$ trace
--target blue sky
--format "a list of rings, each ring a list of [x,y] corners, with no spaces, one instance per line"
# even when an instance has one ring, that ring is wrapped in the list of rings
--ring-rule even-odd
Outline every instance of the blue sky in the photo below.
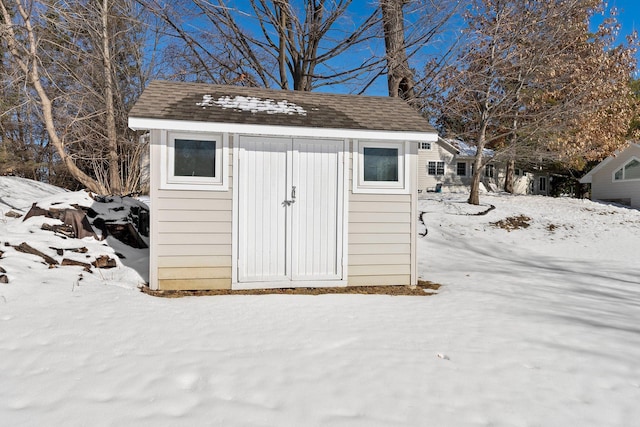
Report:
[[[617,18],[621,25],[620,37],[623,37],[622,42],[625,36],[631,33],[635,30],[640,30],[640,2],[637,0],[609,0],[609,9],[614,7],[618,9],[618,14]],[[599,21],[596,16],[595,20]]]
[[[625,37],[633,32],[634,30],[640,32],[640,0],[608,0],[608,10],[614,7],[618,10],[617,20],[621,25],[618,42],[620,43],[626,43]],[[369,94],[382,95],[386,95],[386,80],[381,78],[366,92]],[[356,6],[356,10],[361,8],[363,12],[371,10],[371,0],[365,0],[360,8]],[[594,16],[594,23],[596,25],[601,21],[602,17]],[[640,64],[640,50],[635,56]],[[640,70],[636,75],[640,78]]]
[[[619,13],[617,18],[622,25],[619,36],[619,43],[625,43],[625,36],[637,29],[640,30],[640,0],[608,0],[609,8],[616,7]],[[344,25],[351,30],[362,22],[363,18],[373,11],[377,5],[378,0],[354,0],[348,12],[349,16],[337,24]],[[353,51],[348,56],[343,55],[338,59],[343,67],[345,61],[358,65],[362,60],[363,53],[367,57],[384,55],[384,46],[380,40],[377,44],[362,47]],[[370,95],[386,95],[387,89],[385,76],[380,76],[365,92]],[[363,87],[356,83],[353,87],[341,85],[316,88],[320,91],[343,92],[358,91]],[[240,10],[247,12],[249,23],[253,25],[249,6],[247,0],[236,0]],[[603,15],[593,17],[594,26],[601,22]],[[430,51],[438,51],[438,44],[431,46]],[[636,56],[640,63],[640,51]],[[636,74],[640,77],[640,73]]]
[[[611,7],[615,7],[619,9],[619,14],[618,18],[622,25],[622,33],[626,34],[629,33],[635,29],[638,30],[640,25],[640,2],[637,0],[610,0],[609,2]]]
[[[621,28],[619,36],[619,42],[625,42],[625,37],[635,31],[640,32],[640,1],[636,0],[609,0],[609,8],[614,7],[618,9],[618,14],[617,18],[619,23],[621,24]],[[640,52],[636,52],[636,59],[640,64]],[[640,76],[640,72],[636,71],[636,77]]]

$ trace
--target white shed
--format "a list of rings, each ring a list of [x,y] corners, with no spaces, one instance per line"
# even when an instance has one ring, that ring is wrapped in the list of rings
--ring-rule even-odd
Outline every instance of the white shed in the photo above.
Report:
[[[640,209],[640,144],[636,143],[630,143],[626,149],[607,158],[601,162],[587,174],[580,179],[580,183],[587,183],[591,184],[591,199],[598,200],[616,202],[628,205],[632,207]]]
[[[419,142],[437,141],[437,134],[428,121],[401,100],[393,98],[294,92],[230,86],[152,81],[130,112],[129,127],[150,132],[150,200],[151,208],[150,285],[151,289],[230,289],[364,285],[408,285],[417,283],[416,241],[417,205],[417,155]]]

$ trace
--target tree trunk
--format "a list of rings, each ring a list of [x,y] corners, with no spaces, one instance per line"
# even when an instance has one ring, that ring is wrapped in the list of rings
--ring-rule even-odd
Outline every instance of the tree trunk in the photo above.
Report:
[[[472,180],[468,202],[469,204],[478,205],[480,204],[479,195],[480,182],[482,173],[482,151],[479,147],[474,160],[474,171],[472,176]]]
[[[515,161],[513,157],[508,159],[505,177],[504,190],[505,192],[513,194],[514,192],[514,177],[515,165]]]
[[[103,0],[101,13],[102,23],[102,40],[103,44],[102,49],[103,66],[105,82],[105,88],[104,92],[106,112],[106,123],[109,169],[109,181],[108,185],[111,194],[120,195],[122,191],[120,177],[119,159],[118,150],[116,122],[115,115],[112,69],[112,63],[108,23],[109,7],[109,0]]]
[[[486,114],[482,114],[483,119],[478,134],[475,158],[474,157],[472,181],[468,201],[469,204],[478,205],[480,204],[479,197],[479,192],[480,182],[483,171],[483,153],[486,142],[486,130],[489,122],[486,119]]]
[[[406,100],[411,100],[415,97],[414,88],[414,78],[408,62],[404,32],[403,7],[409,0],[380,0],[380,5],[382,13],[388,74],[387,73],[389,96],[394,97],[401,97]]]
[[[279,38],[278,45],[278,64],[280,80],[280,85],[281,89],[286,90],[288,89],[288,85],[286,52],[287,31],[289,19],[288,14],[288,4],[285,2],[276,0],[275,3],[276,12],[278,19],[278,24],[277,29]]]

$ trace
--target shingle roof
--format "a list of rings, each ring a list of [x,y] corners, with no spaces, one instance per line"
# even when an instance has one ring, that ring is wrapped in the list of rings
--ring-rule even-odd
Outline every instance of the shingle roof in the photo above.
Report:
[[[428,121],[401,99],[396,98],[289,91],[233,86],[161,81],[153,81],[147,87],[129,113],[130,118],[160,119],[228,123],[322,128],[393,131],[406,132],[436,132]]]

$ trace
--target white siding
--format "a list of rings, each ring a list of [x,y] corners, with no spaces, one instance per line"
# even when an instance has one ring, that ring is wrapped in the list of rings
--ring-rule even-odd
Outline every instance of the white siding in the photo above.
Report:
[[[404,285],[415,284],[417,280],[415,256],[415,228],[412,224],[417,220],[417,198],[416,187],[417,173],[416,168],[417,146],[413,145],[406,167],[411,167],[410,177],[412,190],[410,194],[349,194],[348,255],[348,282],[349,286],[370,285]],[[434,150],[437,145],[433,143]]]
[[[592,178],[591,193],[591,197],[595,200],[628,202],[633,208],[640,208],[640,180],[620,181],[613,181],[613,173],[629,161],[634,156],[640,159],[640,148],[636,145],[632,145],[624,151],[594,174]]]
[[[157,167],[152,169],[151,184],[151,287],[158,289],[226,289],[232,287],[232,243],[233,179],[229,179],[229,191],[203,191],[159,190],[160,174]],[[344,186],[348,191],[348,231],[346,252],[348,285],[404,285],[415,284],[417,280],[416,245],[417,198],[417,180],[419,168],[418,149],[413,143],[406,165],[410,170],[410,194],[353,194],[351,182]],[[151,162],[159,166],[160,143],[160,131],[152,131]],[[352,179],[352,144],[348,144],[349,181]],[[230,153],[230,173],[233,172]],[[230,146],[237,142],[230,139]],[[439,145],[433,142],[434,150]]]
[[[231,288],[231,251],[232,188],[225,192],[209,191],[160,190],[160,151],[161,131],[153,131],[151,135],[151,162],[155,167],[151,168],[151,222],[150,277],[151,287],[155,289],[204,289]]]
[[[418,164],[417,168],[418,178],[418,189],[424,192],[429,191],[433,191],[438,183],[445,185],[462,185],[467,184],[466,179],[470,176],[464,177],[457,176],[457,161],[454,153],[437,142],[432,142],[430,150],[422,149],[418,149]],[[428,175],[428,165],[429,161],[443,161],[445,164],[445,174],[438,176]],[[467,174],[470,174],[470,168],[467,164]]]

